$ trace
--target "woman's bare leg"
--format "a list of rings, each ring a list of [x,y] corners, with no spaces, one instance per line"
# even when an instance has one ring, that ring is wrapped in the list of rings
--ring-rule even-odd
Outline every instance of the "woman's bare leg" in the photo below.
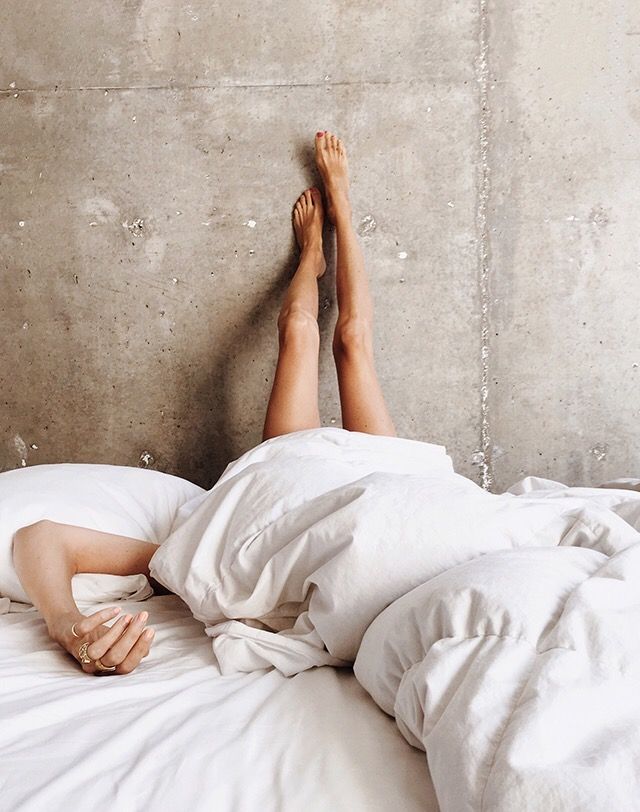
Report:
[[[317,320],[318,312],[318,292],[317,279],[324,273],[326,266],[322,248],[322,231],[324,215],[321,193],[313,187],[303,193],[294,206],[293,225],[301,252],[299,265],[285,296],[278,320],[279,344],[279,355],[264,425],[263,440],[291,432],[320,426],[318,403],[318,374],[319,332]]]
[[[396,431],[388,411],[375,369],[372,332],[373,308],[362,251],[352,224],[346,151],[340,139],[327,131],[316,135],[316,162],[324,183],[327,199],[329,220],[335,225],[337,245],[336,274],[337,298],[339,313],[334,334],[333,349],[338,378],[341,403],[343,428],[353,431],[395,436]]]

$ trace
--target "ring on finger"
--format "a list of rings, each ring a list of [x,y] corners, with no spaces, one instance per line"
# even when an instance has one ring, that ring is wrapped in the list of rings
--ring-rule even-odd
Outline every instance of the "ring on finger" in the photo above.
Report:
[[[100,658],[97,658],[94,663],[97,673],[110,673],[116,671],[116,666],[106,666],[101,662]]]
[[[78,638],[82,637],[76,631],[76,623],[75,621],[72,625],[71,630],[72,635],[77,638]]]
[[[78,658],[81,664],[90,664],[92,661],[87,652],[89,645],[87,641],[80,646],[78,650]]]

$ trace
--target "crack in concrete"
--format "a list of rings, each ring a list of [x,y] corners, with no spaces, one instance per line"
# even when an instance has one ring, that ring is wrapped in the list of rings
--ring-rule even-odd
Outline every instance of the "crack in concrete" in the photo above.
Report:
[[[476,78],[479,89],[479,142],[478,187],[476,217],[476,226],[478,237],[479,288],[481,309],[481,386],[480,409],[480,458],[481,486],[488,491],[493,483],[492,461],[490,449],[491,443],[489,412],[489,363],[490,353],[489,338],[490,316],[490,246],[487,214],[491,187],[489,156],[489,127],[490,123],[489,104],[489,23],[488,0],[479,0],[479,50],[476,62]]]

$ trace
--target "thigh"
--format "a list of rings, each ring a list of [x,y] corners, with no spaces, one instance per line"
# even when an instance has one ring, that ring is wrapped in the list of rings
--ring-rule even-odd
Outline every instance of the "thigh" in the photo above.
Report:
[[[280,435],[301,430],[320,427],[320,418],[318,406],[318,361],[319,339],[314,337],[308,339],[281,343],[273,385],[267,409],[263,433],[263,440]]]

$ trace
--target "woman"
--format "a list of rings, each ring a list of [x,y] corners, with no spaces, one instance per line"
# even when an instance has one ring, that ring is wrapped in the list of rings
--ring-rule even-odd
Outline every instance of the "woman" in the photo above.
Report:
[[[118,608],[108,608],[85,617],[79,611],[72,597],[71,580],[75,573],[144,574],[149,578],[149,561],[157,548],[155,544],[77,527],[43,521],[17,531],[14,542],[14,563],[23,587],[46,621],[50,636],[79,662],[86,673],[131,673],[148,654],[154,637],[154,629],[146,627],[148,612],[121,615],[111,627],[104,625],[121,613]],[[376,375],[372,339],[373,308],[361,249],[351,221],[347,157],[343,142],[329,131],[315,134],[315,160],[324,185],[328,217],[335,226],[337,243],[336,280],[339,313],[332,341],[338,377],[343,427],[347,430],[392,436],[396,434]],[[318,406],[318,363],[319,345],[317,280],[326,271],[322,239],[324,208],[320,190],[311,187],[298,198],[293,211],[293,225],[300,250],[300,262],[287,291],[278,320],[279,355],[263,431],[263,440],[292,432],[321,427]]]

